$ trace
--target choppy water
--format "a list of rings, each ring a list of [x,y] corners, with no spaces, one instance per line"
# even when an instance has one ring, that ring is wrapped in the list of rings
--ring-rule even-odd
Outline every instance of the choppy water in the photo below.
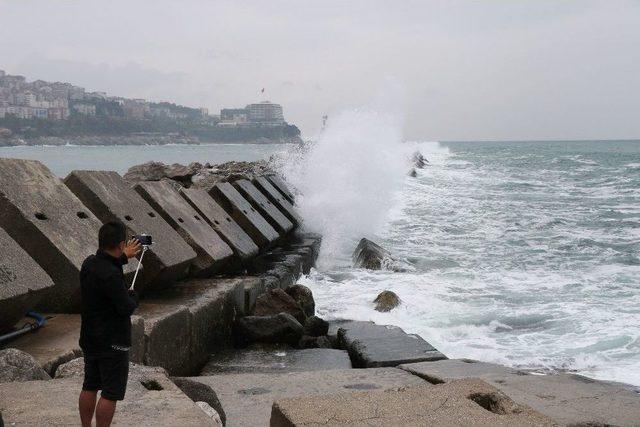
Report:
[[[640,384],[640,142],[542,142],[421,144],[421,149],[432,165],[418,172],[418,178],[407,178],[394,194],[395,204],[384,225],[368,234],[392,252],[413,265],[414,271],[403,273],[362,271],[351,269],[347,250],[337,251],[303,282],[314,290],[321,315],[332,318],[353,318],[399,325],[409,332],[418,333],[450,357],[466,357],[524,367],[575,371],[592,377]],[[397,292],[404,304],[389,314],[374,311],[371,301],[384,288]],[[359,236],[344,233],[342,237],[354,248]]]

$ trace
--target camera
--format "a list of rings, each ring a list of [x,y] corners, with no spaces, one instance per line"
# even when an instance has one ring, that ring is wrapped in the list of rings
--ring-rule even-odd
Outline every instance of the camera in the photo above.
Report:
[[[152,235],[142,234],[140,235],[134,236],[135,239],[139,241],[139,242],[142,246],[147,247],[151,246],[153,242],[152,239]]]

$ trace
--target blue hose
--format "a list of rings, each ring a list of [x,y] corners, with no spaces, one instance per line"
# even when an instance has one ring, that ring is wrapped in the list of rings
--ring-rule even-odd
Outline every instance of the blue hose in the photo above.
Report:
[[[39,313],[30,311],[25,316],[32,318],[37,321],[34,323],[28,323],[23,326],[17,330],[7,334],[0,336],[0,344],[11,339],[18,337],[27,333],[31,331],[35,331],[46,324],[46,318]]]

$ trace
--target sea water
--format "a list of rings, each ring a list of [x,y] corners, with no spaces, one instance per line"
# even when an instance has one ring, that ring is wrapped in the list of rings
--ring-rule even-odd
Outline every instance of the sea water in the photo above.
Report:
[[[324,233],[321,257],[311,275],[300,280],[314,291],[319,315],[329,319],[347,318],[399,325],[408,332],[417,333],[448,356],[480,359],[525,368],[571,371],[597,378],[640,384],[640,141],[404,143],[396,119],[373,111],[351,111],[334,118],[324,133],[304,151],[283,145],[222,145],[135,147],[21,147],[0,149],[0,157],[37,158],[62,177],[74,169],[109,169],[124,172],[129,166],[150,160],[184,163],[195,161],[216,163],[231,160],[255,160],[277,154],[285,176],[303,192],[297,203],[310,230]],[[370,271],[351,268],[350,254],[361,237],[369,237],[385,247],[406,264],[406,272]],[[377,293],[388,288],[401,297],[402,305],[389,313],[377,313],[371,304]],[[413,178],[407,176],[409,156],[418,148],[431,162]]]

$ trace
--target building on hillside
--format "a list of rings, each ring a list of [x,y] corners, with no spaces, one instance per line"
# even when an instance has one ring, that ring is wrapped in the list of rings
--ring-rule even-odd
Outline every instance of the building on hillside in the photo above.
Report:
[[[248,117],[246,109],[228,109],[222,109],[220,113],[220,121],[218,124],[218,126],[230,127],[245,124],[248,122]]]
[[[74,110],[76,113],[88,116],[95,116],[96,114],[96,106],[92,104],[78,103],[76,103],[72,105],[73,112]]]
[[[48,111],[48,119],[53,120],[64,120],[68,119],[69,115],[69,112],[68,108],[60,107],[53,107],[55,108],[50,108],[46,111]]]
[[[265,101],[260,103],[247,105],[246,109],[248,121],[253,123],[270,124],[283,124],[284,122],[283,110],[281,105],[272,103],[268,101]]]

